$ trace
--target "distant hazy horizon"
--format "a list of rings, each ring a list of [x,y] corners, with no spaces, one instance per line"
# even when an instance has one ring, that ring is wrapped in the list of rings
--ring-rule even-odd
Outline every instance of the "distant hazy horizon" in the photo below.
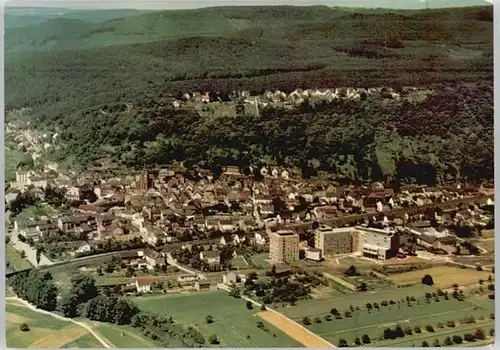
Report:
[[[10,0],[5,0],[5,7],[50,7],[74,9],[188,9],[218,6],[250,6],[273,5],[325,5],[329,6],[383,8],[404,9],[421,9],[427,7],[426,0],[274,0],[270,1],[262,0],[239,0],[235,1],[225,0],[117,0]],[[488,1],[484,0],[428,0],[429,8],[457,7],[468,6],[488,5]]]

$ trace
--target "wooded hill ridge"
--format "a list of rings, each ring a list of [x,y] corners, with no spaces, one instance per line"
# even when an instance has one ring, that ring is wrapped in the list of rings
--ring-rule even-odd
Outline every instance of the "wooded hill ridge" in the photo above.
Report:
[[[85,163],[109,156],[128,166],[140,166],[184,158],[194,162],[242,163],[266,159],[307,169],[312,158],[320,162],[316,170],[334,171],[347,178],[398,177],[407,181],[437,181],[449,177],[489,177],[493,171],[479,172],[478,165],[492,170],[493,124],[492,92],[493,15],[492,6],[419,11],[350,10],[324,7],[265,6],[261,7],[230,7],[172,11],[155,11],[140,15],[95,22],[63,18],[53,19],[37,25],[6,30],[5,78],[7,110],[32,107],[31,117],[37,127],[62,128],[68,147],[60,157],[75,156]],[[410,86],[451,83],[450,88],[440,87],[439,99],[425,102],[422,107],[389,102],[389,111],[381,101],[362,101],[301,108],[294,112],[269,108],[259,117],[239,116],[234,120],[223,117],[203,121],[192,111],[180,111],[164,106],[163,97],[190,92],[249,90],[259,92],[278,89],[287,92],[300,88]],[[469,136],[480,141],[481,152],[473,154],[454,143]],[[409,168],[419,170],[421,180],[407,174]],[[468,117],[467,107],[474,111],[474,117]],[[128,102],[134,106],[132,110],[123,108]],[[405,127],[403,115],[412,121]],[[392,130],[391,134],[379,133],[381,129]],[[444,131],[442,125],[454,125]],[[429,126],[421,131],[419,125]]]

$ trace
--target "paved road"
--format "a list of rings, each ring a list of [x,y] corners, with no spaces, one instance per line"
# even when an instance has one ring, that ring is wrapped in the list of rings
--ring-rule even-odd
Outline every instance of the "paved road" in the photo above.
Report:
[[[37,267],[42,266],[53,265],[54,263],[43,254],[40,255],[40,261],[38,265],[36,255],[36,249],[33,248],[26,243],[20,241],[15,233],[12,230],[9,234],[11,238],[10,244],[18,251],[24,251],[26,255],[26,258],[33,266]]]
[[[111,348],[111,346],[103,339],[96,333],[94,331],[91,327],[84,323],[73,320],[74,319],[64,317],[54,313],[36,308],[35,306],[24,300],[17,297],[7,297],[6,300],[14,300],[21,304],[25,307],[30,309],[36,312],[48,315],[61,320],[68,321],[79,326],[84,328],[94,336],[101,344],[105,348]]]

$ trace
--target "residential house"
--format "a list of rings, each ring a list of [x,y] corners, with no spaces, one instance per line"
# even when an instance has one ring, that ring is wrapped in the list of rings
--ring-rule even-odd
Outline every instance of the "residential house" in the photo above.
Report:
[[[233,245],[237,245],[246,240],[246,238],[244,237],[241,238],[238,234],[234,234],[233,236],[232,234],[232,241]]]
[[[33,227],[27,227],[21,230],[20,234],[26,239],[30,239],[36,242],[37,241],[39,240],[42,235],[41,231],[39,230],[37,226]]]
[[[52,221],[48,220],[34,220],[28,219],[30,220],[16,220],[14,223],[14,231],[20,234],[27,239],[30,238],[36,241],[40,238],[52,231],[56,231],[57,227]]]
[[[107,215],[96,219],[97,225],[97,236],[102,239],[120,236],[124,234],[125,232],[119,220],[113,216]]]
[[[266,243],[266,241],[262,234],[255,232],[254,236],[254,240],[257,245],[265,245]]]
[[[236,273],[231,271],[223,275],[223,283],[227,285],[237,284],[241,283],[241,278]]]
[[[81,213],[90,214],[101,214],[105,212],[106,211],[103,207],[92,204],[81,204],[78,208],[77,210]]]
[[[143,252],[143,256],[147,263],[149,269],[153,269],[158,266],[159,267],[165,264],[165,259],[163,255],[162,254],[151,249],[145,249]]]
[[[441,249],[441,244],[437,237],[425,234],[421,234],[417,239],[417,244],[426,248],[439,249]]]
[[[115,194],[115,190],[114,190],[112,185],[108,183],[106,183],[95,187],[94,190],[94,192],[99,199],[104,198],[110,198],[114,196]]]
[[[211,282],[207,280],[200,280],[195,283],[194,289],[198,291],[206,291],[210,290],[211,286]]]
[[[229,219],[223,219],[219,221],[219,229],[224,232],[228,232],[236,230],[239,226],[237,221],[236,220],[232,218],[227,218]]]
[[[220,252],[218,251],[202,251],[204,252],[200,252],[200,259],[204,261],[211,266],[215,266],[220,264]]]
[[[259,204],[258,207],[259,214],[263,215],[264,216],[272,215],[275,213],[274,209],[274,205],[270,204]]]
[[[149,280],[141,278],[142,279],[136,279],[136,289],[138,293],[147,293],[151,292],[151,284]]]
[[[363,206],[366,212],[369,213],[382,212],[384,208],[385,198],[383,194],[373,192],[375,193],[371,193],[363,198]]]
[[[182,274],[178,276],[177,281],[181,286],[190,285],[195,284],[193,283],[197,280],[197,276],[189,274]]]
[[[91,251],[92,250],[92,246],[87,242],[83,242],[76,250],[75,253],[87,253]]]
[[[313,212],[318,220],[324,220],[333,219],[337,217],[337,207],[335,206],[320,206],[315,208],[314,207]]]
[[[92,232],[93,230],[89,223],[96,220],[88,216],[66,216],[58,219],[58,223],[57,225],[60,231],[67,234],[75,233],[80,232]]]
[[[167,239],[167,235],[161,228],[154,226],[150,225],[146,225],[146,231],[147,233],[142,237],[146,237],[145,239],[148,243],[152,245],[156,245],[163,244]]]
[[[269,194],[261,193],[259,190],[259,193],[255,193],[254,196],[254,203],[259,204],[265,204],[269,205],[272,204],[272,198]]]
[[[16,171],[16,181],[12,181],[9,186],[14,189],[20,190],[27,186],[32,185],[32,180],[31,178],[36,174],[32,171]]]
[[[83,195],[82,186],[73,186],[68,188],[65,194],[66,199],[69,201],[80,201],[83,199],[82,196]]]

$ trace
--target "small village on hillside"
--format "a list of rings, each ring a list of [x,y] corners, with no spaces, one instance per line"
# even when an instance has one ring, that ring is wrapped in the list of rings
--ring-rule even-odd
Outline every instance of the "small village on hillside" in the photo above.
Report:
[[[492,347],[495,341],[495,252],[493,7],[480,0],[409,3],[396,1],[318,5],[244,5],[242,0],[228,6],[158,0],[151,4],[103,4],[35,4],[31,8],[11,0],[5,11],[5,288],[5,334],[7,348],[247,348]]]
[[[112,175],[105,165],[88,168],[82,172],[50,160],[49,153],[63,146],[58,133],[39,132],[21,119],[6,125],[6,147],[18,162],[7,167],[6,197],[8,234],[6,250],[8,278],[35,268],[50,272],[60,288],[73,284],[70,270],[92,276],[99,290],[139,300],[147,295],[183,295],[190,300],[210,300],[219,306],[222,291],[236,298],[243,297],[250,308],[255,303],[263,310],[281,310],[277,320],[264,315],[260,317],[283,330],[291,326],[295,335],[310,329],[315,335],[311,341],[297,335],[291,337],[304,346],[349,346],[353,344],[399,344],[398,328],[386,330],[378,338],[375,328],[361,337],[354,331],[341,337],[322,333],[321,318],[313,315],[331,303],[331,293],[349,298],[361,293],[371,306],[389,302],[384,300],[371,304],[374,294],[400,288],[410,294],[434,295],[420,286],[430,284],[446,297],[448,292],[458,301],[466,291],[476,298],[493,297],[494,255],[494,183],[464,183],[452,182],[434,186],[360,182],[356,185],[321,177],[305,179],[298,169],[269,165],[240,167],[228,166],[217,169],[187,168],[181,163],[148,169],[122,171]],[[369,98],[374,93],[378,99],[420,99],[433,91],[406,88],[398,93],[390,90],[334,90],[298,91],[288,94],[278,92],[252,98],[249,92],[238,92],[227,101],[202,94],[194,94],[173,100],[174,108],[195,108],[200,113],[222,113],[244,107],[246,115],[272,104],[285,108],[306,102]],[[359,313],[353,303],[343,316],[336,313],[326,315],[325,322]],[[490,304],[477,310],[478,318],[489,316]],[[308,299],[319,304],[309,312]],[[276,340],[266,339],[265,345],[273,341],[284,342],[279,335]],[[21,117],[30,110],[16,111]],[[222,339],[228,347],[235,342]],[[347,320],[342,327],[353,328]],[[489,342],[492,332],[482,340]],[[248,338],[245,345],[255,344]]]

